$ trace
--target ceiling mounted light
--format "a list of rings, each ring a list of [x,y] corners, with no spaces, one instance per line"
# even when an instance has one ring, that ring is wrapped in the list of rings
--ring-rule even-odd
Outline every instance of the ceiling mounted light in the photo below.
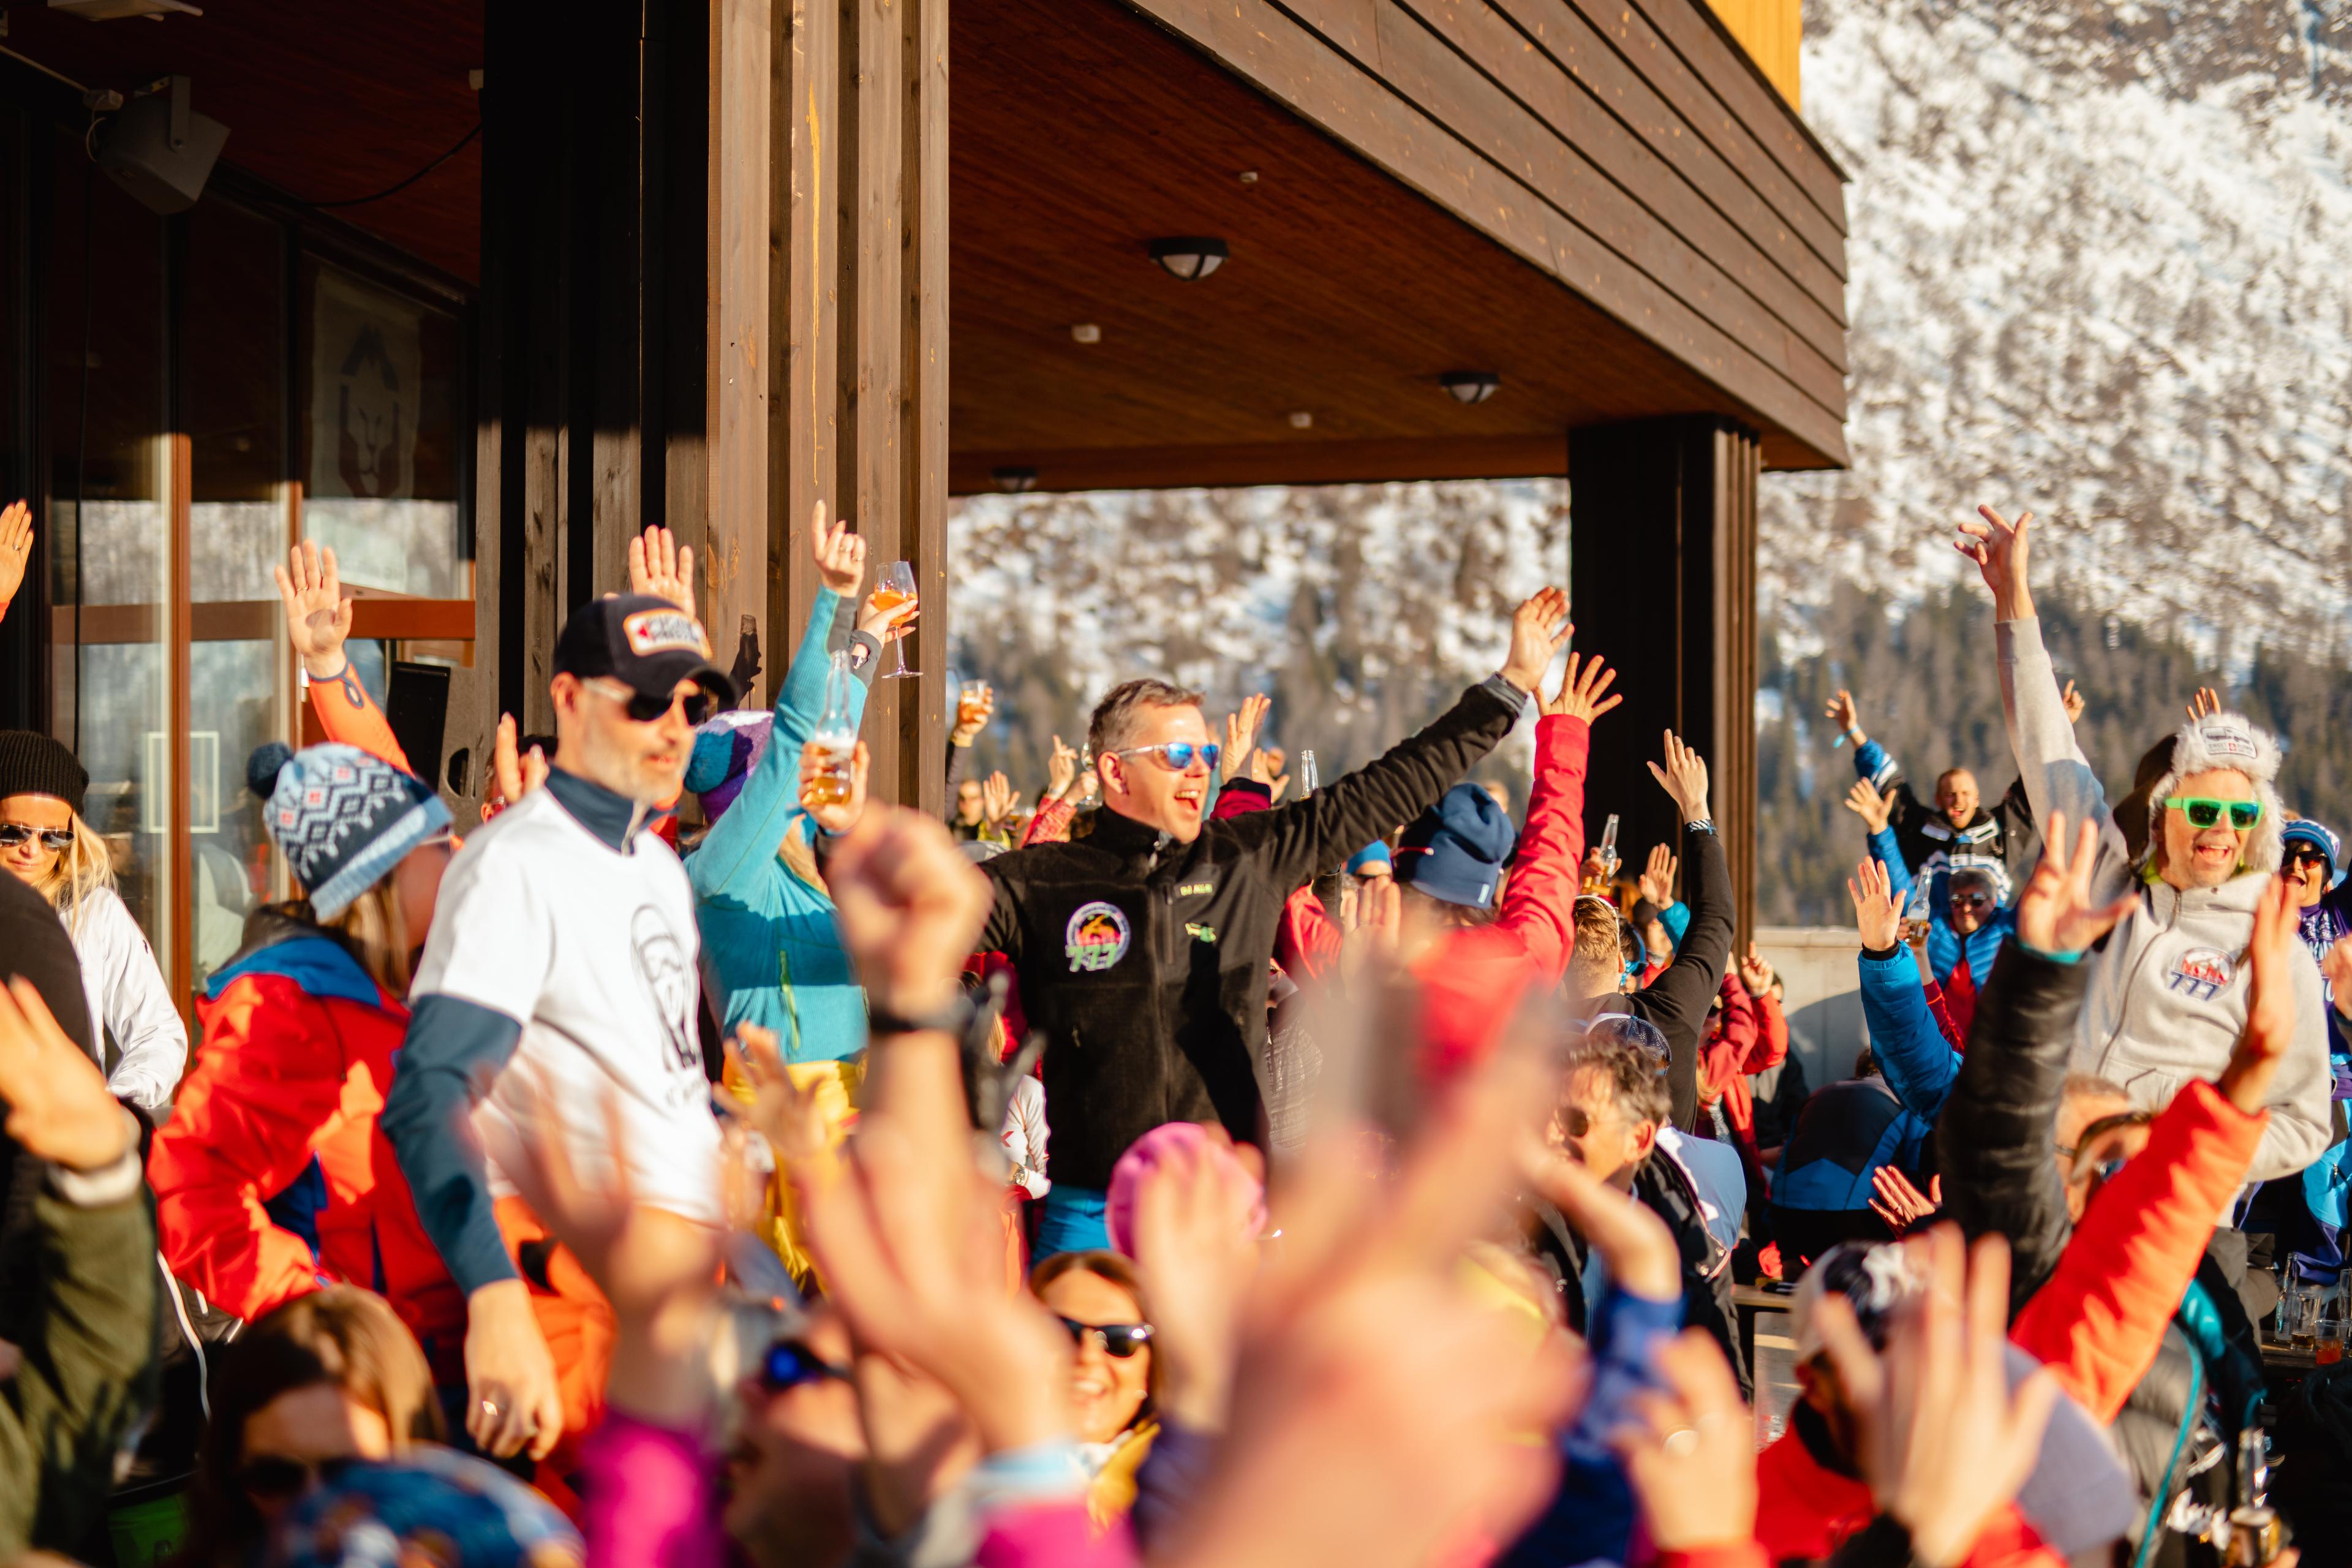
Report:
[[[1458,402],[1466,405],[1483,403],[1492,396],[1499,386],[1500,377],[1496,373],[1479,371],[1456,371],[1446,373],[1439,378],[1443,388]]]
[[[1026,493],[1034,489],[1038,482],[1038,470],[1033,467],[1016,466],[1002,466],[992,468],[992,479],[999,490],[1010,494]]]
[[[1173,277],[1187,281],[1202,279],[1215,271],[1231,254],[1225,240],[1212,237],[1178,237],[1152,240],[1148,247],[1150,257]]]

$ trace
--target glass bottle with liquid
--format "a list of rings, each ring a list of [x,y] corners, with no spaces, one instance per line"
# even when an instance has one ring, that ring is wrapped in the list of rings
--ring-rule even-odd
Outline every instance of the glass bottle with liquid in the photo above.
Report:
[[[1901,934],[1906,945],[1926,940],[1932,921],[1930,879],[1924,875],[1915,875],[1910,895],[1901,919]]]
[[[812,742],[822,752],[823,765],[803,786],[802,803],[811,808],[848,804],[852,795],[853,769],[858,725],[850,702],[855,678],[849,668],[846,651],[832,654],[827,674],[824,710],[812,734]]]
[[[1304,749],[1300,754],[1299,764],[1302,798],[1315,793],[1319,786],[1319,780],[1316,754],[1312,749]]]

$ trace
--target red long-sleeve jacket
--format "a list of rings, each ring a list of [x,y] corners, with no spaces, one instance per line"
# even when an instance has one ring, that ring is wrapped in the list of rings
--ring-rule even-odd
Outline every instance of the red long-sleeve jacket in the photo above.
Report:
[[[1726,973],[1719,994],[1722,1001],[1710,1037],[1701,1047],[1698,1077],[1702,1102],[1719,1094],[1727,1120],[1740,1142],[1753,1154],[1753,1096],[1747,1076],[1779,1065],[1787,1053],[1787,1026],[1769,992],[1763,999],[1752,998],[1737,972]],[[1777,1029],[1767,1028],[1766,1003]]]
[[[2266,1111],[2249,1116],[2229,1102],[2212,1084],[2196,1080],[2183,1089],[2152,1124],[2149,1143],[2096,1194],[2051,1277],[2011,1322],[2011,1340],[2053,1369],[2062,1386],[2101,1423],[2112,1422],[2128,1393],[2153,1363],[2167,1325],[2180,1304],[2219,1215],[2245,1178],[2269,1118]],[[1822,1466],[1792,1429],[1759,1455],[1758,1538],[1771,1559],[1826,1557],[1847,1537],[1867,1525],[1874,1510],[1868,1485]],[[1966,1561],[1974,1568],[2008,1563],[2057,1564],[2062,1562],[2011,1505],[1995,1517]]]
[[[1535,774],[1527,816],[1496,918],[1489,925],[1451,929],[1413,964],[1422,989],[1425,1047],[1432,1067],[1442,1074],[1486,1053],[1529,986],[1557,986],[1574,952],[1574,911],[1584,846],[1583,806],[1590,731],[1585,720],[1546,715],[1537,724]]]
[[[408,1022],[407,1008],[381,991],[345,949],[318,929],[282,916],[273,940],[250,948],[215,976],[212,997],[198,1005],[204,1047],[180,1088],[173,1118],[155,1136],[148,1163],[161,1250],[173,1272],[247,1321],[332,1280],[356,1284],[383,1294],[426,1350],[438,1379],[461,1369],[465,1303],[422,1226],[394,1154],[377,1124]]]

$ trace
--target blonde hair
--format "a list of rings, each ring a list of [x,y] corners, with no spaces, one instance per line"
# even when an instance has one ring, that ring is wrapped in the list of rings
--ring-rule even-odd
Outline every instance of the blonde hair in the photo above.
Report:
[[[389,874],[357,897],[334,921],[319,921],[304,900],[304,910],[322,929],[339,932],[377,984],[395,999],[405,995],[412,977],[405,914],[393,879]]]
[[[104,840],[69,806],[72,843],[58,854],[49,870],[32,885],[60,914],[70,933],[78,939],[88,900],[100,889],[111,889],[115,884],[111,850]]]

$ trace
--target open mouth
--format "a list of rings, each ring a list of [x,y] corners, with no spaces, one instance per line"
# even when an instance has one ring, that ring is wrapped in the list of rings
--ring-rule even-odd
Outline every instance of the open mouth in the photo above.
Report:
[[[1187,785],[1181,786],[1175,791],[1174,798],[1179,808],[1196,816],[1202,811],[1205,794],[1204,788]]]

